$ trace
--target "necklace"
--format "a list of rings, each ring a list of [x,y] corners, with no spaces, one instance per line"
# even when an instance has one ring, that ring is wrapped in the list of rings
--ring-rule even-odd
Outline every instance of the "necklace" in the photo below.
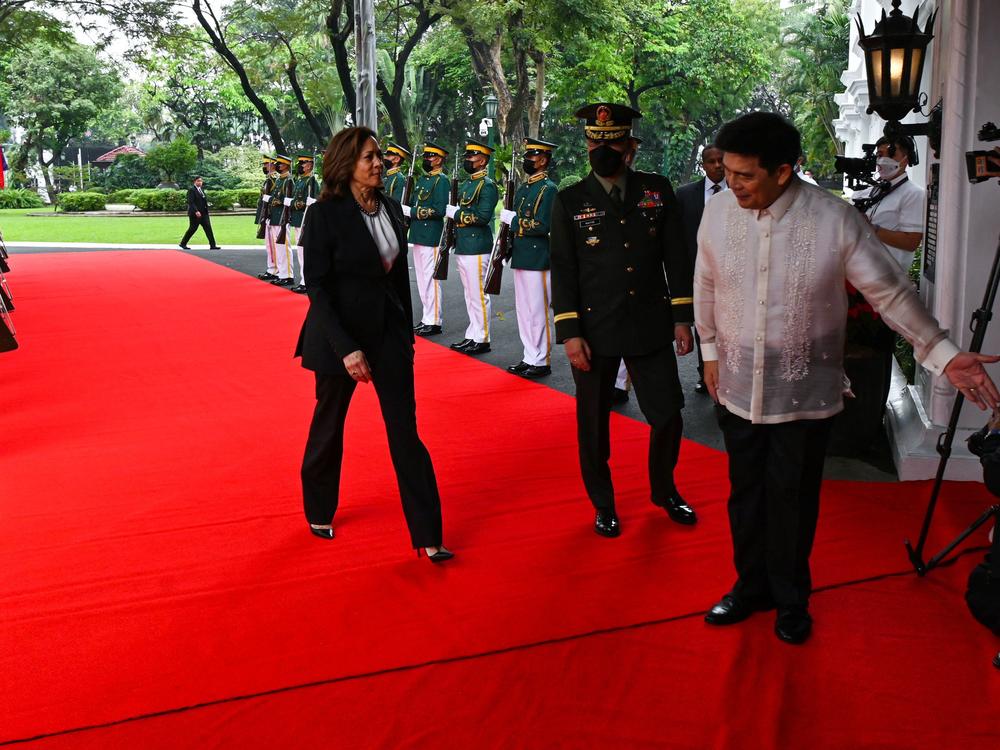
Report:
[[[370,218],[373,218],[378,216],[381,206],[380,202],[377,195],[375,197],[375,206],[374,210],[370,211],[366,210],[359,201],[355,198],[355,203],[359,209],[362,213]]]

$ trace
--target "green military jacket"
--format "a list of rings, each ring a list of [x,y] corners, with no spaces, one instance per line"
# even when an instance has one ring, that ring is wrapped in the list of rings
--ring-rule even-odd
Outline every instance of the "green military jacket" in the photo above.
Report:
[[[281,224],[284,207],[284,200],[286,197],[290,198],[294,187],[294,183],[293,178],[288,174],[275,177],[271,195],[269,222],[272,226],[277,226]]]
[[[547,177],[547,173],[533,175],[523,184],[518,187],[513,200],[513,209],[517,214],[516,223],[511,226],[511,230],[514,234],[512,249],[511,268],[517,269],[542,271],[550,268],[549,232],[552,207],[557,191],[557,185]]]
[[[301,227],[306,210],[309,204],[308,198],[316,199],[318,191],[318,184],[314,175],[310,175],[301,177],[295,180],[294,184],[289,224],[297,228]]]
[[[409,243],[433,247],[437,246],[440,240],[450,192],[449,179],[439,170],[433,174],[421,176],[415,183],[411,200],[410,226],[408,236]]]
[[[487,175],[488,170],[483,170],[472,175],[459,187],[458,209],[455,214],[456,236],[456,244],[455,253],[459,255],[475,255],[488,254],[492,251],[493,239],[492,227],[495,209],[499,195],[496,185]]]
[[[274,176],[268,176],[265,180],[262,185],[255,218],[255,224],[261,224],[265,222],[269,212],[269,203],[270,199],[265,200],[265,196],[270,196],[274,186]]]
[[[400,168],[387,170],[384,182],[384,192],[389,196],[401,202],[408,174]]]

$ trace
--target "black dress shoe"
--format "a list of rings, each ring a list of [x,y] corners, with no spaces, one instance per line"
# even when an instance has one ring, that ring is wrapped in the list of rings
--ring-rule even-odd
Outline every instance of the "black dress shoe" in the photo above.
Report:
[[[598,509],[595,516],[594,529],[597,534],[603,536],[610,538],[618,537],[621,533],[618,517],[613,509]]]
[[[520,374],[522,377],[530,379],[538,379],[547,376],[551,374],[551,367],[547,365],[541,366],[530,366]]]
[[[675,494],[663,501],[654,501],[655,504],[665,509],[670,519],[679,524],[686,525],[694,525],[697,521],[697,517],[694,511],[679,494]]]
[[[477,355],[487,353],[491,351],[491,347],[489,342],[480,342],[482,343],[473,342],[472,344],[462,349],[461,352],[471,355]]]
[[[629,402],[628,390],[622,389],[615,387],[612,397],[612,404],[623,404]]]
[[[802,644],[810,637],[812,625],[812,619],[805,608],[798,607],[794,608],[779,608],[776,619],[774,629],[776,635],[780,640],[792,644]]]
[[[279,278],[274,274],[268,272],[264,272],[257,275],[257,278],[261,280],[269,281]]]
[[[744,600],[731,594],[726,594],[705,616],[705,622],[712,625],[728,625],[738,623],[746,619],[756,612],[768,608],[767,604]]]
[[[415,334],[420,336],[427,337],[441,334],[442,330],[441,326],[437,325],[423,325],[415,331]]]
[[[456,342],[450,345],[451,350],[462,351],[467,347],[475,343],[472,339],[463,339],[462,341]]]
[[[694,392],[699,394],[708,395],[708,390],[706,384],[700,379],[694,387]]]
[[[307,292],[307,288],[302,283],[291,288],[292,292],[300,294],[304,294]]]
[[[333,528],[318,528],[310,524],[310,529],[311,533],[318,537],[330,540],[334,539],[334,533]]]
[[[293,278],[279,278],[271,281],[271,284],[276,286],[287,287],[293,286],[295,282]]]
[[[531,366],[522,361],[521,361],[516,364],[506,368],[508,372],[519,375],[521,374]]]
[[[454,553],[442,546],[440,546],[437,552],[427,556],[432,563],[440,563],[451,559],[454,557]],[[418,548],[416,549],[418,559],[422,554],[426,554],[425,548]]]
[[[190,251],[192,249],[188,246],[182,245],[179,245],[179,248],[186,251]]]
[[[221,250],[222,248],[218,246],[212,246],[208,249],[211,250]]]

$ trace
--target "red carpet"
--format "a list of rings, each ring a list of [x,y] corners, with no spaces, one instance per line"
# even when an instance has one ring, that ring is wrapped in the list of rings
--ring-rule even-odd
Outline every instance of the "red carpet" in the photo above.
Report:
[[[0,470],[0,744],[36,737],[38,747],[390,747],[430,745],[474,747],[996,747],[1000,676],[988,665],[998,641],[971,620],[960,597],[972,557],[921,581],[910,574],[822,591],[814,597],[816,637],[802,649],[777,643],[767,614],[735,629],[711,630],[697,617],[731,584],[724,456],[688,442],[682,454],[681,488],[702,516],[696,529],[677,528],[648,503],[644,475],[646,426],[615,417],[613,463],[625,535],[616,541],[595,537],[577,471],[572,398],[421,340],[417,352],[419,420],[442,487],[447,542],[460,556],[442,569],[412,557],[377,409],[369,387],[360,389],[349,418],[342,507],[333,544],[309,537],[301,513],[297,472],[312,405],[311,378],[290,356],[306,300],[182,253],[148,251],[17,256],[19,350],[0,359],[3,442]],[[814,559],[814,583],[822,587],[908,570],[901,537],[918,532],[927,486],[828,483]],[[935,549],[991,502],[979,485],[947,486],[930,546]]]

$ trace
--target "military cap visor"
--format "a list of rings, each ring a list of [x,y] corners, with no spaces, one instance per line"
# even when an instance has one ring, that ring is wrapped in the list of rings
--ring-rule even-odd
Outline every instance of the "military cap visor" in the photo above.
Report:
[[[295,159],[299,162],[309,162],[311,163],[315,161],[314,156],[310,155],[298,155]]]
[[[390,153],[395,154],[405,159],[410,158],[410,152],[404,148],[394,143],[390,143],[385,149],[386,153]]]
[[[545,154],[550,154],[557,146],[554,144],[534,139],[525,139],[523,145],[524,151],[526,155]]]
[[[289,165],[293,162],[290,157],[286,155],[280,155],[280,154],[275,157],[274,161],[288,165]]]
[[[466,142],[465,149],[466,153],[472,152],[475,153],[481,153],[488,156],[492,154],[494,149],[491,148],[487,145],[475,140],[469,140]]]
[[[428,142],[424,144],[423,150],[423,154],[428,155],[434,155],[444,157],[448,156],[448,151],[440,147],[433,143]]]
[[[642,114],[628,106],[611,103],[596,103],[585,106],[575,113],[575,117],[585,120],[585,134],[588,139],[595,140],[617,140],[626,137],[630,134],[633,120],[641,118]]]

